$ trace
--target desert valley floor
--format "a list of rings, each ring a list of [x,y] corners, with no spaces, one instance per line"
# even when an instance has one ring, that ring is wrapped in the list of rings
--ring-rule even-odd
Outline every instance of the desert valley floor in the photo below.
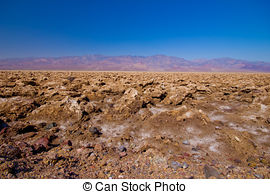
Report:
[[[66,72],[32,71],[0,71],[0,178],[158,178],[270,178],[270,74],[244,73],[157,73],[135,72]]]

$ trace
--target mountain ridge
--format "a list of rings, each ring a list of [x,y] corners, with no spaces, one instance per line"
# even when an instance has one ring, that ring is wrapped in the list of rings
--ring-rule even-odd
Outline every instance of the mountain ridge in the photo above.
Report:
[[[98,71],[153,71],[176,72],[270,72],[270,62],[258,61],[250,61],[226,57],[209,59],[187,60],[183,58],[172,56],[160,55],[146,56],[137,56],[127,55],[117,56],[95,55],[74,56],[52,57],[38,57],[16,58],[0,59],[0,70],[75,70]]]

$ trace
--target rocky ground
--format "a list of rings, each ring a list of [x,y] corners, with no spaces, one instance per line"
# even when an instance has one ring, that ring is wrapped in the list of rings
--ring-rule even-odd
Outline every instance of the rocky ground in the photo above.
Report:
[[[0,76],[0,178],[181,178],[270,178],[270,74],[212,73],[159,73],[113,72],[55,72],[1,71]]]

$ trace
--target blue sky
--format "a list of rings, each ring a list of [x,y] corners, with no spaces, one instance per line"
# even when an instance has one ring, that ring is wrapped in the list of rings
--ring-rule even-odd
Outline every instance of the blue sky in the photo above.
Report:
[[[65,1],[53,0],[42,1],[34,0],[30,1],[0,0],[0,58],[40,56],[70,56],[92,54],[117,55],[140,55],[145,56],[149,55],[162,54],[181,57],[188,59],[228,57],[251,60],[259,60],[270,61],[270,1],[264,0],[218,0],[214,1],[206,0],[199,1],[193,0],[90,0]]]

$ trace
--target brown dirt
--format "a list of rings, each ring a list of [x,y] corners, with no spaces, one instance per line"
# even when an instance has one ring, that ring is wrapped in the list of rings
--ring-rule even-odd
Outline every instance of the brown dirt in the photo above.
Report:
[[[212,73],[159,73],[125,72],[57,72],[1,71],[0,79],[0,178],[270,178],[270,74]]]

